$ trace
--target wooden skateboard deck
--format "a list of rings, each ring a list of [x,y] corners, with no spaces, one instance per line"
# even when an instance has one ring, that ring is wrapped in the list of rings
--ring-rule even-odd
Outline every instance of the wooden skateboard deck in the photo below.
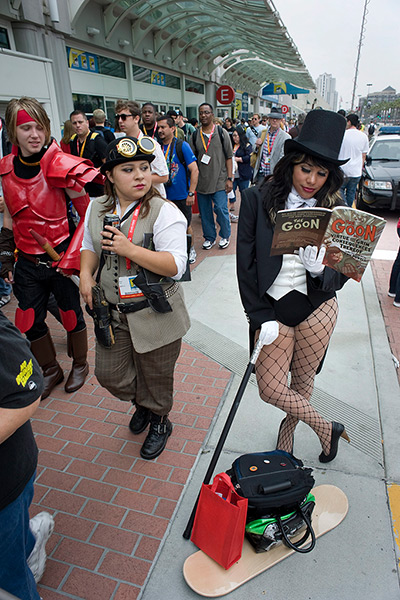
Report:
[[[230,569],[226,570],[200,550],[187,558],[184,564],[183,571],[184,578],[191,589],[201,596],[210,597],[219,597],[228,594],[257,575],[268,569],[295,552],[283,544],[279,544],[267,552],[257,553],[245,538],[241,558]],[[333,529],[342,522],[348,511],[348,501],[344,492],[334,485],[322,485],[314,488],[311,492],[315,497],[316,501],[312,517],[312,525],[317,538]],[[292,539],[296,541],[302,537],[304,530]]]

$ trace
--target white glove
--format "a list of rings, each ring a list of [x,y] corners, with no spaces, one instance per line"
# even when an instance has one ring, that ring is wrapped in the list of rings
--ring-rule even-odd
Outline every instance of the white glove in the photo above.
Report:
[[[311,275],[315,277],[319,275],[324,271],[325,265],[322,264],[326,251],[326,247],[322,245],[318,252],[318,246],[311,246],[309,245],[304,248],[299,248],[299,257],[305,268],[305,269],[309,271]]]
[[[264,345],[268,345],[275,341],[279,334],[279,325],[277,321],[267,321],[269,322],[264,322],[261,326],[260,334],[258,340]]]

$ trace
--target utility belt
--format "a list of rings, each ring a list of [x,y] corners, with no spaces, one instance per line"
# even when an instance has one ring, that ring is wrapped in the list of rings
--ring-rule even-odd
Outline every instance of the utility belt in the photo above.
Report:
[[[148,299],[144,299],[146,300],[136,302],[126,303],[116,303],[118,304],[109,303],[110,309],[122,314],[127,314],[139,311],[144,309],[148,307],[152,307],[151,301]],[[171,286],[164,291],[165,298],[169,299],[179,288],[179,282],[174,282]]]
[[[41,254],[28,254],[18,248],[18,256],[21,257],[37,266],[44,266],[50,268],[57,266],[58,262],[50,259],[49,254],[45,253]],[[62,242],[58,246],[54,248],[54,251],[62,257],[69,244],[69,238],[68,238]]]

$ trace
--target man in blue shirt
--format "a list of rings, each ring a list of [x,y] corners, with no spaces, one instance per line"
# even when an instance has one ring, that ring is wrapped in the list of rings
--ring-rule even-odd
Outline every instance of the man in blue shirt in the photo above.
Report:
[[[169,177],[168,181],[165,185],[167,199],[173,202],[182,211],[186,218],[188,223],[187,233],[192,236],[192,243],[189,255],[189,261],[192,265],[196,260],[196,252],[194,248],[192,226],[191,228],[192,208],[195,198],[195,192],[198,180],[198,169],[196,159],[189,144],[185,141],[179,140],[175,137],[175,131],[176,127],[172,118],[168,116],[160,116],[157,121],[157,129],[161,145],[169,171]]]

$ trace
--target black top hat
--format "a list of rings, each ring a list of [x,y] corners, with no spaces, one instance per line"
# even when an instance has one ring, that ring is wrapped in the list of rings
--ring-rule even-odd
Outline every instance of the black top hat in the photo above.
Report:
[[[139,139],[127,136],[125,136],[114,140],[107,146],[106,153],[106,162],[100,166],[100,171],[104,174],[118,164],[135,161],[144,160],[150,163],[154,160],[155,144],[154,140],[148,136],[143,136]]]
[[[323,159],[336,165],[341,165],[346,163],[350,159],[339,160],[338,157],[346,127],[346,119],[342,116],[335,112],[317,109],[310,111],[306,117],[299,136],[295,139],[286,140],[284,147],[285,155],[291,152],[299,152],[319,158]]]

